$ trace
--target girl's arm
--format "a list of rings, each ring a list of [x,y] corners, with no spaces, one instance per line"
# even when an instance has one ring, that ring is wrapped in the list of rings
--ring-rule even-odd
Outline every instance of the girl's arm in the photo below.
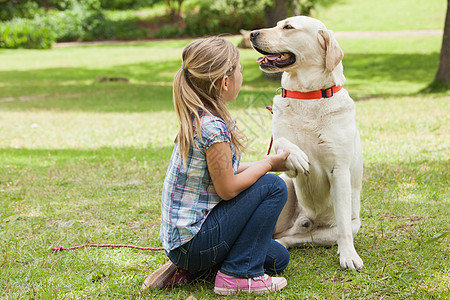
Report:
[[[229,144],[225,142],[212,144],[206,152],[206,156],[208,168],[215,189],[217,193],[222,199],[227,200],[234,198],[240,193],[252,185],[263,175],[270,171],[278,171],[287,170],[285,167],[285,161],[289,154],[286,150],[279,154],[265,156],[262,160],[243,164],[241,172],[234,174],[232,167],[232,163],[231,152]]]
[[[240,173],[245,170],[255,162],[241,162],[239,165],[239,167],[237,171],[237,173]]]

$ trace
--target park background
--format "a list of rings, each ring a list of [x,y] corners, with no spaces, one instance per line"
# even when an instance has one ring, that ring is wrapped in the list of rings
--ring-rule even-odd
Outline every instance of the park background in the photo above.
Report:
[[[241,42],[239,29],[253,29],[266,24],[264,7],[269,1],[233,1],[185,0],[180,10],[161,1],[141,1],[153,6],[102,7],[131,1],[56,1],[67,4],[47,11],[50,0],[45,7],[28,4],[19,11],[12,11],[20,1],[0,0],[0,47],[17,49],[0,49],[0,297],[7,299],[147,299],[185,299],[191,295],[199,299],[216,299],[211,281],[200,281],[186,287],[140,292],[142,281],[168,259],[163,253],[127,249],[91,248],[55,253],[50,248],[91,243],[131,244],[142,246],[161,246],[158,238],[161,188],[178,127],[172,104],[172,79],[180,67],[182,48],[200,35],[221,34],[237,45]],[[236,295],[235,299],[448,299],[450,294],[449,211],[449,90],[430,93],[427,88],[434,78],[439,64],[447,0],[400,0],[396,1],[330,0],[314,7],[310,13],[333,30],[345,54],[343,62],[347,81],[345,87],[356,102],[357,121],[363,143],[364,171],[361,215],[363,224],[354,244],[366,266],[359,273],[340,269],[335,247],[311,247],[291,249],[291,264],[283,274],[288,280],[288,288],[270,296]],[[264,156],[270,139],[271,118],[266,109],[280,83],[269,80],[259,71],[254,49],[241,49],[244,83],[238,98],[230,107],[239,125],[246,133],[250,142],[243,160],[255,160]],[[12,20],[5,12],[17,14]],[[261,11],[254,19],[253,10]]]

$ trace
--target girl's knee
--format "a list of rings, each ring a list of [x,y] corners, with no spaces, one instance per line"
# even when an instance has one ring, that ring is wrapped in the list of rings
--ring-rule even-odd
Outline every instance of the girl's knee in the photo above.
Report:
[[[288,192],[286,184],[282,178],[275,174],[267,174],[263,176],[266,181],[272,186],[272,190],[271,188],[272,193],[278,195],[283,202],[285,202],[286,201],[288,196]]]
[[[285,250],[278,258],[275,264],[275,270],[274,268],[275,273],[280,273],[286,269],[290,261],[290,255],[287,249],[285,249]]]
[[[265,264],[265,272],[269,275],[275,275],[280,273],[284,271],[287,267],[289,263],[290,259],[290,255],[287,249],[283,246],[275,241],[273,241],[269,251]]]

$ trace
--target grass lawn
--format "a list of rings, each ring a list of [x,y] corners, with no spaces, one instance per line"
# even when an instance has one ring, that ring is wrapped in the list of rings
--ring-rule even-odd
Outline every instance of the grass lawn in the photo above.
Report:
[[[160,194],[177,127],[171,101],[171,82],[180,65],[181,50],[190,41],[179,40],[116,45],[58,48],[44,51],[0,50],[0,299],[119,299],[185,299],[192,294],[198,299],[216,299],[211,282],[197,282],[184,288],[166,289],[141,293],[140,288],[144,279],[167,259],[163,253],[124,249],[87,249],[58,253],[49,252],[50,247],[78,245],[88,243],[117,243],[159,247]],[[355,240],[355,247],[366,265],[360,273],[340,269],[336,248],[313,247],[291,249],[291,262],[284,274],[288,279],[288,288],[269,297],[238,295],[234,299],[448,299],[450,295],[449,202],[450,93],[427,95],[417,93],[432,80],[437,69],[441,37],[401,37],[369,39],[344,39],[339,41],[345,53],[344,68],[347,79],[346,87],[356,101],[357,119],[362,138],[365,167],[362,198],[362,228]],[[232,113],[249,138],[249,148],[243,160],[259,159],[265,154],[270,137],[271,117],[264,107],[269,104],[279,83],[264,80],[255,61],[259,54],[251,50],[241,50],[241,59],[244,69],[244,85],[236,102],[231,105]],[[131,82],[98,82],[98,77],[127,77]]]
[[[317,10],[316,17],[320,19],[332,29],[336,31],[379,31],[402,30],[414,30],[443,29],[444,25],[446,6],[447,1],[443,0],[379,0],[375,1],[371,0],[337,0],[329,7]]]

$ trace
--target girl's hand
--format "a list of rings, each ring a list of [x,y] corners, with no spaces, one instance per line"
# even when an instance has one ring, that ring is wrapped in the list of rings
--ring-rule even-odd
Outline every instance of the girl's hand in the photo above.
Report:
[[[271,171],[278,172],[287,171],[290,169],[287,169],[285,164],[286,160],[290,153],[287,149],[285,149],[281,152],[273,155],[268,155],[262,159],[266,161],[272,166]]]

